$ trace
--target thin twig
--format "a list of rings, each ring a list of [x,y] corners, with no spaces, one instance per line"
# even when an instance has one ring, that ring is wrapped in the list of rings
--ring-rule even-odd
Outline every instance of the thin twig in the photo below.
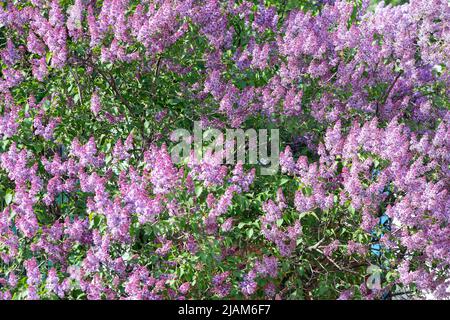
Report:
[[[80,87],[80,85],[78,81],[78,78],[75,73],[72,68],[70,68],[70,72],[74,78],[78,92],[80,100],[79,98],[79,102],[81,107],[83,104],[83,100],[82,91]]]
[[[122,96],[112,75],[109,78],[108,76],[105,72],[96,66],[95,64],[88,60],[85,60],[88,64],[98,72],[110,86],[112,90],[113,90],[115,94],[126,107],[130,110],[130,106],[127,100]]]

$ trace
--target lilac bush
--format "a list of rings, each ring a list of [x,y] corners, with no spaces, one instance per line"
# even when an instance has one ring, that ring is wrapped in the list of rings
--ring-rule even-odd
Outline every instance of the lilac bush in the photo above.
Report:
[[[450,7],[447,0],[414,0],[398,5],[372,4],[365,0],[348,1],[136,0],[11,0],[0,3],[0,299],[383,299],[407,290],[419,297],[431,291],[437,298],[450,298]],[[191,129],[198,120],[204,129],[245,128],[280,129],[280,169],[273,175],[261,175],[262,162],[226,164],[210,154],[199,162],[193,155],[178,163],[170,156],[175,144],[169,133],[177,128]],[[380,268],[380,286],[371,286],[369,265]]]

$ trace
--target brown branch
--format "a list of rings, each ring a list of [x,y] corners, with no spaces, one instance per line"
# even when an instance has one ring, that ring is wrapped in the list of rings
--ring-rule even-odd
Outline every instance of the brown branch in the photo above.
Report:
[[[162,58],[163,57],[159,56],[157,61],[156,63],[156,67],[154,77],[152,84],[152,91],[151,93],[152,97],[155,97],[156,93],[156,84],[159,77],[161,67],[162,63]]]
[[[129,109],[130,109],[130,105],[129,103],[121,94],[114,79],[113,75],[110,74],[109,76],[94,63],[88,58],[84,59],[80,57],[76,56],[75,58],[81,62],[86,64],[93,68],[97,73],[101,75],[103,79],[107,82],[115,94],[118,99]]]

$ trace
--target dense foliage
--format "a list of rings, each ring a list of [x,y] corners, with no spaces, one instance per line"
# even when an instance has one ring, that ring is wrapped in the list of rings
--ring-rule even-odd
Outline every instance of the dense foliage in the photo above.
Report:
[[[438,299],[450,296],[450,112],[450,9],[448,0],[416,0],[391,6],[360,1],[133,0],[51,0],[11,1],[0,1],[0,299],[179,299],[250,298],[263,299],[383,299],[403,289],[419,296],[431,291]],[[211,161],[173,163],[170,153],[175,144],[169,133],[178,128],[192,129],[198,119],[203,128],[279,129],[281,142],[280,169],[275,175],[260,175],[262,164],[227,164]],[[369,266],[378,266],[381,287],[368,286]]]

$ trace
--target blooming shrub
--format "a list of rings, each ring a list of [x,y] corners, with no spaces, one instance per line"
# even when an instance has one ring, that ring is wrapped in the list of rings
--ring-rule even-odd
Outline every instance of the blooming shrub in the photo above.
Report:
[[[0,3],[0,298],[7,299],[252,299],[381,299],[405,289],[419,295],[431,291],[438,299],[450,296],[450,112],[450,8],[447,0],[414,0],[397,6],[371,5],[366,1],[338,1],[98,0],[9,1]],[[205,128],[280,128],[281,141],[280,170],[274,175],[260,175],[261,166],[237,162],[234,166],[213,160],[174,162],[170,153],[174,145],[168,133],[176,128],[192,128],[195,119]],[[372,265],[380,267],[380,286],[369,285],[367,268]]]

